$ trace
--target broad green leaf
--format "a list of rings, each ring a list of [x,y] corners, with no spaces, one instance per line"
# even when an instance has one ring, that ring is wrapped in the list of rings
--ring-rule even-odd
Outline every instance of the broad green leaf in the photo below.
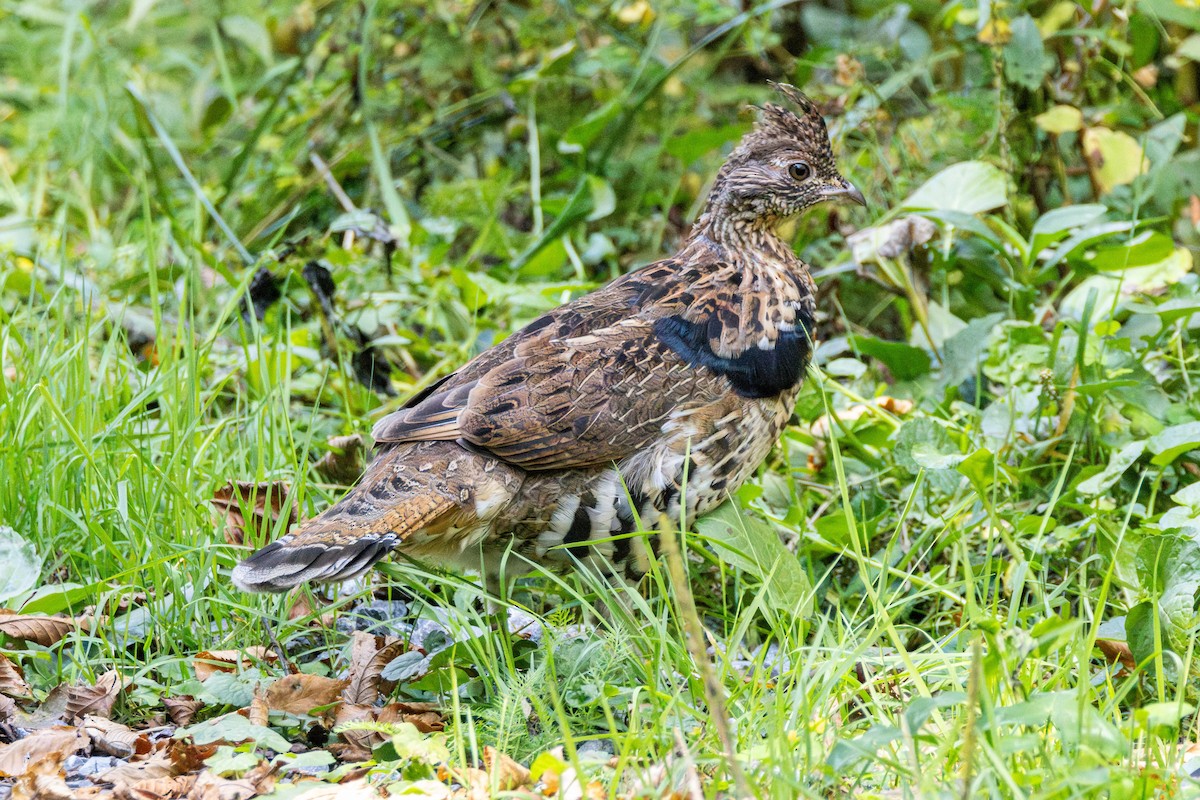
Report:
[[[1154,619],[1154,604],[1150,601],[1144,601],[1137,604],[1128,610],[1125,622],[1125,628],[1126,640],[1135,661],[1140,665],[1147,664],[1155,654]]]
[[[1157,231],[1145,231],[1133,237],[1130,241],[1117,244],[1099,246],[1088,260],[1098,271],[1116,271],[1162,263],[1173,254],[1175,247],[1171,237]]]
[[[1119,296],[1129,296],[1159,290],[1177,282],[1192,269],[1192,256],[1189,250],[1179,247],[1166,258],[1159,262],[1116,272],[1092,275],[1084,280],[1064,297],[1060,305],[1060,310],[1064,316],[1081,318],[1090,293],[1095,292],[1094,308],[1104,314],[1114,307]]]
[[[1032,257],[1036,257],[1043,249],[1067,236],[1071,230],[1096,222],[1107,212],[1107,208],[1099,204],[1085,204],[1083,205],[1067,206],[1051,210],[1039,217],[1032,227],[1030,238],[1031,245],[1030,249]]]
[[[715,548],[726,561],[764,582],[768,600],[774,608],[801,617],[807,617],[811,611],[813,598],[808,576],[796,556],[783,545],[773,526],[756,517],[743,513],[735,501],[729,501],[713,512],[700,519],[695,526],[698,533]]]
[[[960,333],[967,328],[967,324],[940,303],[930,300],[927,305],[928,325],[928,337],[926,329],[914,324],[910,337],[910,344],[918,347],[941,350],[947,341]]]
[[[11,528],[6,526],[0,526],[0,604],[24,594],[34,587],[39,580],[41,563],[32,545]]]
[[[1053,134],[1059,134],[1079,130],[1083,124],[1083,115],[1079,109],[1072,106],[1059,104],[1052,107],[1034,118],[1035,124],[1044,131]]]
[[[991,451],[985,448],[980,448],[963,459],[956,467],[957,471],[968,478],[979,494],[983,495],[987,493],[995,479],[995,456]]]
[[[1071,695],[1052,707],[1050,715],[1051,721],[1061,737],[1065,746],[1073,750],[1083,746],[1097,752],[1101,757],[1114,759],[1126,755],[1129,749],[1129,742],[1123,733],[1112,723],[1103,717],[1093,705],[1080,703],[1076,696]]]
[[[1011,37],[1003,49],[1004,57],[1004,73],[1009,82],[1030,90],[1039,89],[1048,67],[1047,60],[1041,34],[1037,24],[1029,14],[1023,14],[1012,20],[1010,29]]]
[[[1087,128],[1083,134],[1083,143],[1085,151],[1091,161],[1096,179],[1102,190],[1107,193],[1117,186],[1128,184],[1148,169],[1148,162],[1141,147],[1133,137],[1122,131],[1114,131],[1103,127]]]
[[[1145,591],[1151,595],[1159,616],[1164,643],[1177,652],[1185,652],[1190,638],[1200,626],[1200,618],[1195,607],[1195,598],[1200,589],[1200,546],[1197,542],[1174,533],[1167,533],[1146,538],[1139,547],[1136,555],[1138,575]]]
[[[412,650],[401,654],[387,664],[380,673],[381,677],[385,680],[399,682],[406,681],[424,674],[429,671],[429,657],[416,650]]]
[[[583,120],[565,131],[557,145],[559,152],[566,154],[582,152],[604,129],[621,112],[621,104],[614,99],[588,114]]]
[[[898,727],[886,724],[875,724],[853,739],[838,741],[827,759],[827,765],[836,772],[842,772],[852,765],[861,760],[874,759],[879,750],[901,738],[902,732]]]
[[[1139,0],[1139,10],[1146,11],[1166,22],[1173,22],[1190,28],[1194,30],[1200,30],[1200,7],[1190,0]]]
[[[885,341],[876,337],[851,335],[850,340],[853,347],[859,352],[877,359],[887,367],[894,377],[900,380],[912,380],[928,373],[931,366],[931,359],[926,351],[902,342]]]
[[[1200,449],[1200,422],[1189,422],[1168,427],[1148,440],[1147,446],[1151,452],[1155,454],[1151,460],[1154,465],[1161,466],[1169,464],[1181,455],[1194,450]]]
[[[894,452],[896,463],[906,468],[910,473],[915,474],[923,469],[934,470],[955,469],[965,458],[944,428],[928,417],[917,416],[905,421],[897,434]]]
[[[609,215],[616,209],[616,197],[612,186],[604,179],[594,175],[587,175],[587,181],[590,194],[591,208],[585,219],[589,221],[596,221]]]
[[[422,734],[412,723],[403,722],[396,726],[396,731],[387,742],[376,749],[376,758],[382,760],[395,760],[416,761],[433,764],[449,761],[449,753],[441,736],[435,734],[429,735]]]
[[[203,762],[213,774],[225,777],[242,774],[257,766],[263,760],[254,752],[239,751],[228,745],[218,746],[216,753]]]
[[[229,672],[215,672],[203,682],[198,697],[207,704],[217,706],[227,705],[238,708],[248,706],[253,699],[255,686],[263,677],[254,670],[248,670],[240,674]]]
[[[740,123],[715,127],[700,126],[668,141],[665,146],[666,151],[677,158],[685,165],[690,165],[698,159],[721,148],[726,143],[735,141],[747,132],[748,128]]]
[[[281,754],[274,759],[273,763],[278,765],[280,771],[285,773],[291,771],[332,765],[337,761],[328,750],[320,749],[314,749],[298,754]]]
[[[1007,204],[1007,178],[1000,169],[988,163],[977,161],[959,162],[946,168],[928,180],[902,203],[901,208],[907,210],[947,210],[975,214],[1001,207]]]
[[[273,51],[270,33],[262,22],[249,16],[243,15],[233,15],[222,18],[219,23],[222,31],[225,35],[238,41],[258,56],[264,64],[269,65],[273,62]]]
[[[1139,726],[1152,733],[1177,733],[1181,719],[1192,714],[1196,710],[1194,706],[1188,703],[1176,702],[1162,702],[1160,703],[1150,703],[1134,711],[1134,718]]]
[[[1117,481],[1129,467],[1135,463],[1145,450],[1147,444],[1143,439],[1126,444],[1122,449],[1113,453],[1108,464],[1103,471],[1084,480],[1076,487],[1079,494],[1093,496],[1105,491]]]
[[[290,743],[280,734],[269,728],[253,724],[246,718],[234,711],[216,718],[187,727],[176,732],[175,738],[189,737],[197,744],[223,742],[234,744],[252,740],[259,746],[281,753],[290,751]]]

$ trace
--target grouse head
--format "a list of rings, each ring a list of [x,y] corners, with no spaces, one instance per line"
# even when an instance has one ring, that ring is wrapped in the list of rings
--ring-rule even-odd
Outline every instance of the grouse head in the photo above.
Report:
[[[702,220],[710,226],[758,229],[771,228],[781,221],[819,203],[830,200],[847,200],[865,205],[864,195],[838,172],[825,123],[816,105],[793,86],[775,83],[776,90],[796,107],[797,111],[772,103],[762,105],[758,122],[730,154],[713,184]]]

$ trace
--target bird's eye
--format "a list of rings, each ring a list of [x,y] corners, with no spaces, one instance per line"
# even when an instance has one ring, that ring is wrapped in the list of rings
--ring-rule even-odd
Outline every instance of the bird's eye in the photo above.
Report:
[[[797,181],[803,181],[809,178],[811,174],[811,168],[805,163],[799,162],[788,165],[788,173],[790,177]]]

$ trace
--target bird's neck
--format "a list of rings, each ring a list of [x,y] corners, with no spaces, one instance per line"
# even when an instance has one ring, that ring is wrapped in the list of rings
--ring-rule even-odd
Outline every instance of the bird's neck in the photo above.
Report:
[[[717,209],[707,208],[697,220],[688,237],[687,244],[709,247],[718,251],[725,260],[780,265],[801,264],[790,246],[779,237],[775,222],[748,219],[724,213]]]

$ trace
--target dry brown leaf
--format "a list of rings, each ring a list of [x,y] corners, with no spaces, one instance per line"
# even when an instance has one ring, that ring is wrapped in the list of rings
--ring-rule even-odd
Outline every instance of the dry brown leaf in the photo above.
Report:
[[[512,791],[528,784],[530,780],[530,770],[503,753],[488,745],[483,748],[483,759],[489,778],[489,783],[500,791]]]
[[[82,719],[82,727],[92,741],[94,748],[99,751],[120,758],[129,758],[135,755],[144,755],[150,752],[152,746],[148,735],[134,731],[127,726],[103,717],[88,715]]]
[[[31,765],[40,762],[49,756],[58,758],[60,762],[68,756],[88,746],[90,740],[78,729],[73,727],[57,726],[34,732],[28,736],[3,748],[0,752],[0,777],[16,778],[24,775]]]
[[[266,696],[266,690],[260,685],[256,687],[251,703],[244,712],[251,724],[262,727],[268,726],[269,722],[269,714],[270,708]]]
[[[337,702],[341,693],[348,686],[348,681],[301,673],[286,676],[270,684],[266,690],[266,701],[270,709],[295,714],[308,714],[312,709]]]
[[[118,672],[110,670],[99,677],[94,685],[64,684],[54,688],[47,698],[45,705],[57,705],[51,703],[52,696],[59,692],[65,693],[66,701],[63,716],[65,720],[73,722],[87,715],[94,715],[100,717],[108,717],[123,686],[123,682]]]
[[[205,704],[189,695],[182,695],[174,697],[163,697],[163,704],[167,714],[173,724],[180,727],[184,727],[190,724],[196,712]]]
[[[171,739],[167,747],[166,753],[172,765],[173,772],[177,774],[189,774],[202,768],[205,761],[217,752],[220,743],[193,744],[187,739]]]
[[[114,785],[113,794],[117,800],[174,800],[185,797],[190,791],[195,782],[195,775],[173,777],[167,776],[143,779],[132,783],[121,783]]]
[[[135,785],[145,781],[159,780],[170,777],[175,772],[171,761],[165,752],[157,752],[144,759],[124,762],[112,768],[99,773],[96,777],[106,783],[110,783],[115,786],[126,785]]]
[[[377,721],[387,723],[394,723],[407,722],[413,724],[421,733],[439,732],[445,728],[444,718],[438,710],[438,705],[431,703],[415,703],[393,702],[380,709],[377,714]]]
[[[62,762],[66,756],[55,753],[48,753],[35,761],[31,761],[24,772],[12,787],[11,796],[12,800],[76,800],[76,795],[65,782],[65,775],[62,769]]]
[[[1110,639],[1100,638],[1096,640],[1095,645],[1101,652],[1110,664],[1120,663],[1126,671],[1132,672],[1136,670],[1138,664],[1126,642]]]
[[[341,742],[328,745],[326,748],[336,759],[344,763],[351,764],[355,764],[367,761],[372,758],[372,752],[356,745]]]
[[[17,709],[15,701],[11,698],[6,696],[0,695],[0,725],[7,724],[15,717]]]
[[[29,688],[24,679],[19,666],[0,653],[0,694],[18,697],[29,697]]]
[[[349,704],[373,704],[379,695],[381,680],[380,675],[385,666],[405,650],[405,646],[399,639],[391,637],[387,639],[356,630],[353,635],[351,649],[351,661],[348,676],[348,683],[342,694],[343,700]]]
[[[211,503],[225,519],[225,537],[228,544],[239,545],[245,544],[247,521],[251,523],[252,532],[256,534],[263,529],[268,516],[272,524],[285,515],[290,525],[296,522],[296,507],[290,496],[290,488],[286,482],[259,483],[232,481],[214,493]]]
[[[365,721],[374,721],[377,717],[378,709],[373,706],[358,704],[342,703],[335,708],[327,718],[332,717],[326,727],[333,729],[350,722]],[[348,761],[363,760],[370,757],[370,751],[383,742],[385,737],[378,732],[367,730],[351,730],[343,731],[338,734],[343,741],[354,749],[365,751],[367,755],[362,759],[338,757]]]
[[[201,651],[192,662],[198,680],[203,681],[208,679],[213,674],[217,672],[233,672],[248,667],[255,661],[265,660],[271,662],[277,660],[277,654],[265,647],[256,645],[237,650]]]
[[[358,434],[333,437],[328,440],[329,451],[314,464],[316,471],[323,477],[332,482],[348,486],[356,482],[363,472],[364,467],[365,443],[362,436]]]
[[[0,612],[0,633],[18,640],[34,642],[43,646],[50,647],[60,641],[75,628],[75,621],[69,618],[38,615],[25,615],[12,612]]]

